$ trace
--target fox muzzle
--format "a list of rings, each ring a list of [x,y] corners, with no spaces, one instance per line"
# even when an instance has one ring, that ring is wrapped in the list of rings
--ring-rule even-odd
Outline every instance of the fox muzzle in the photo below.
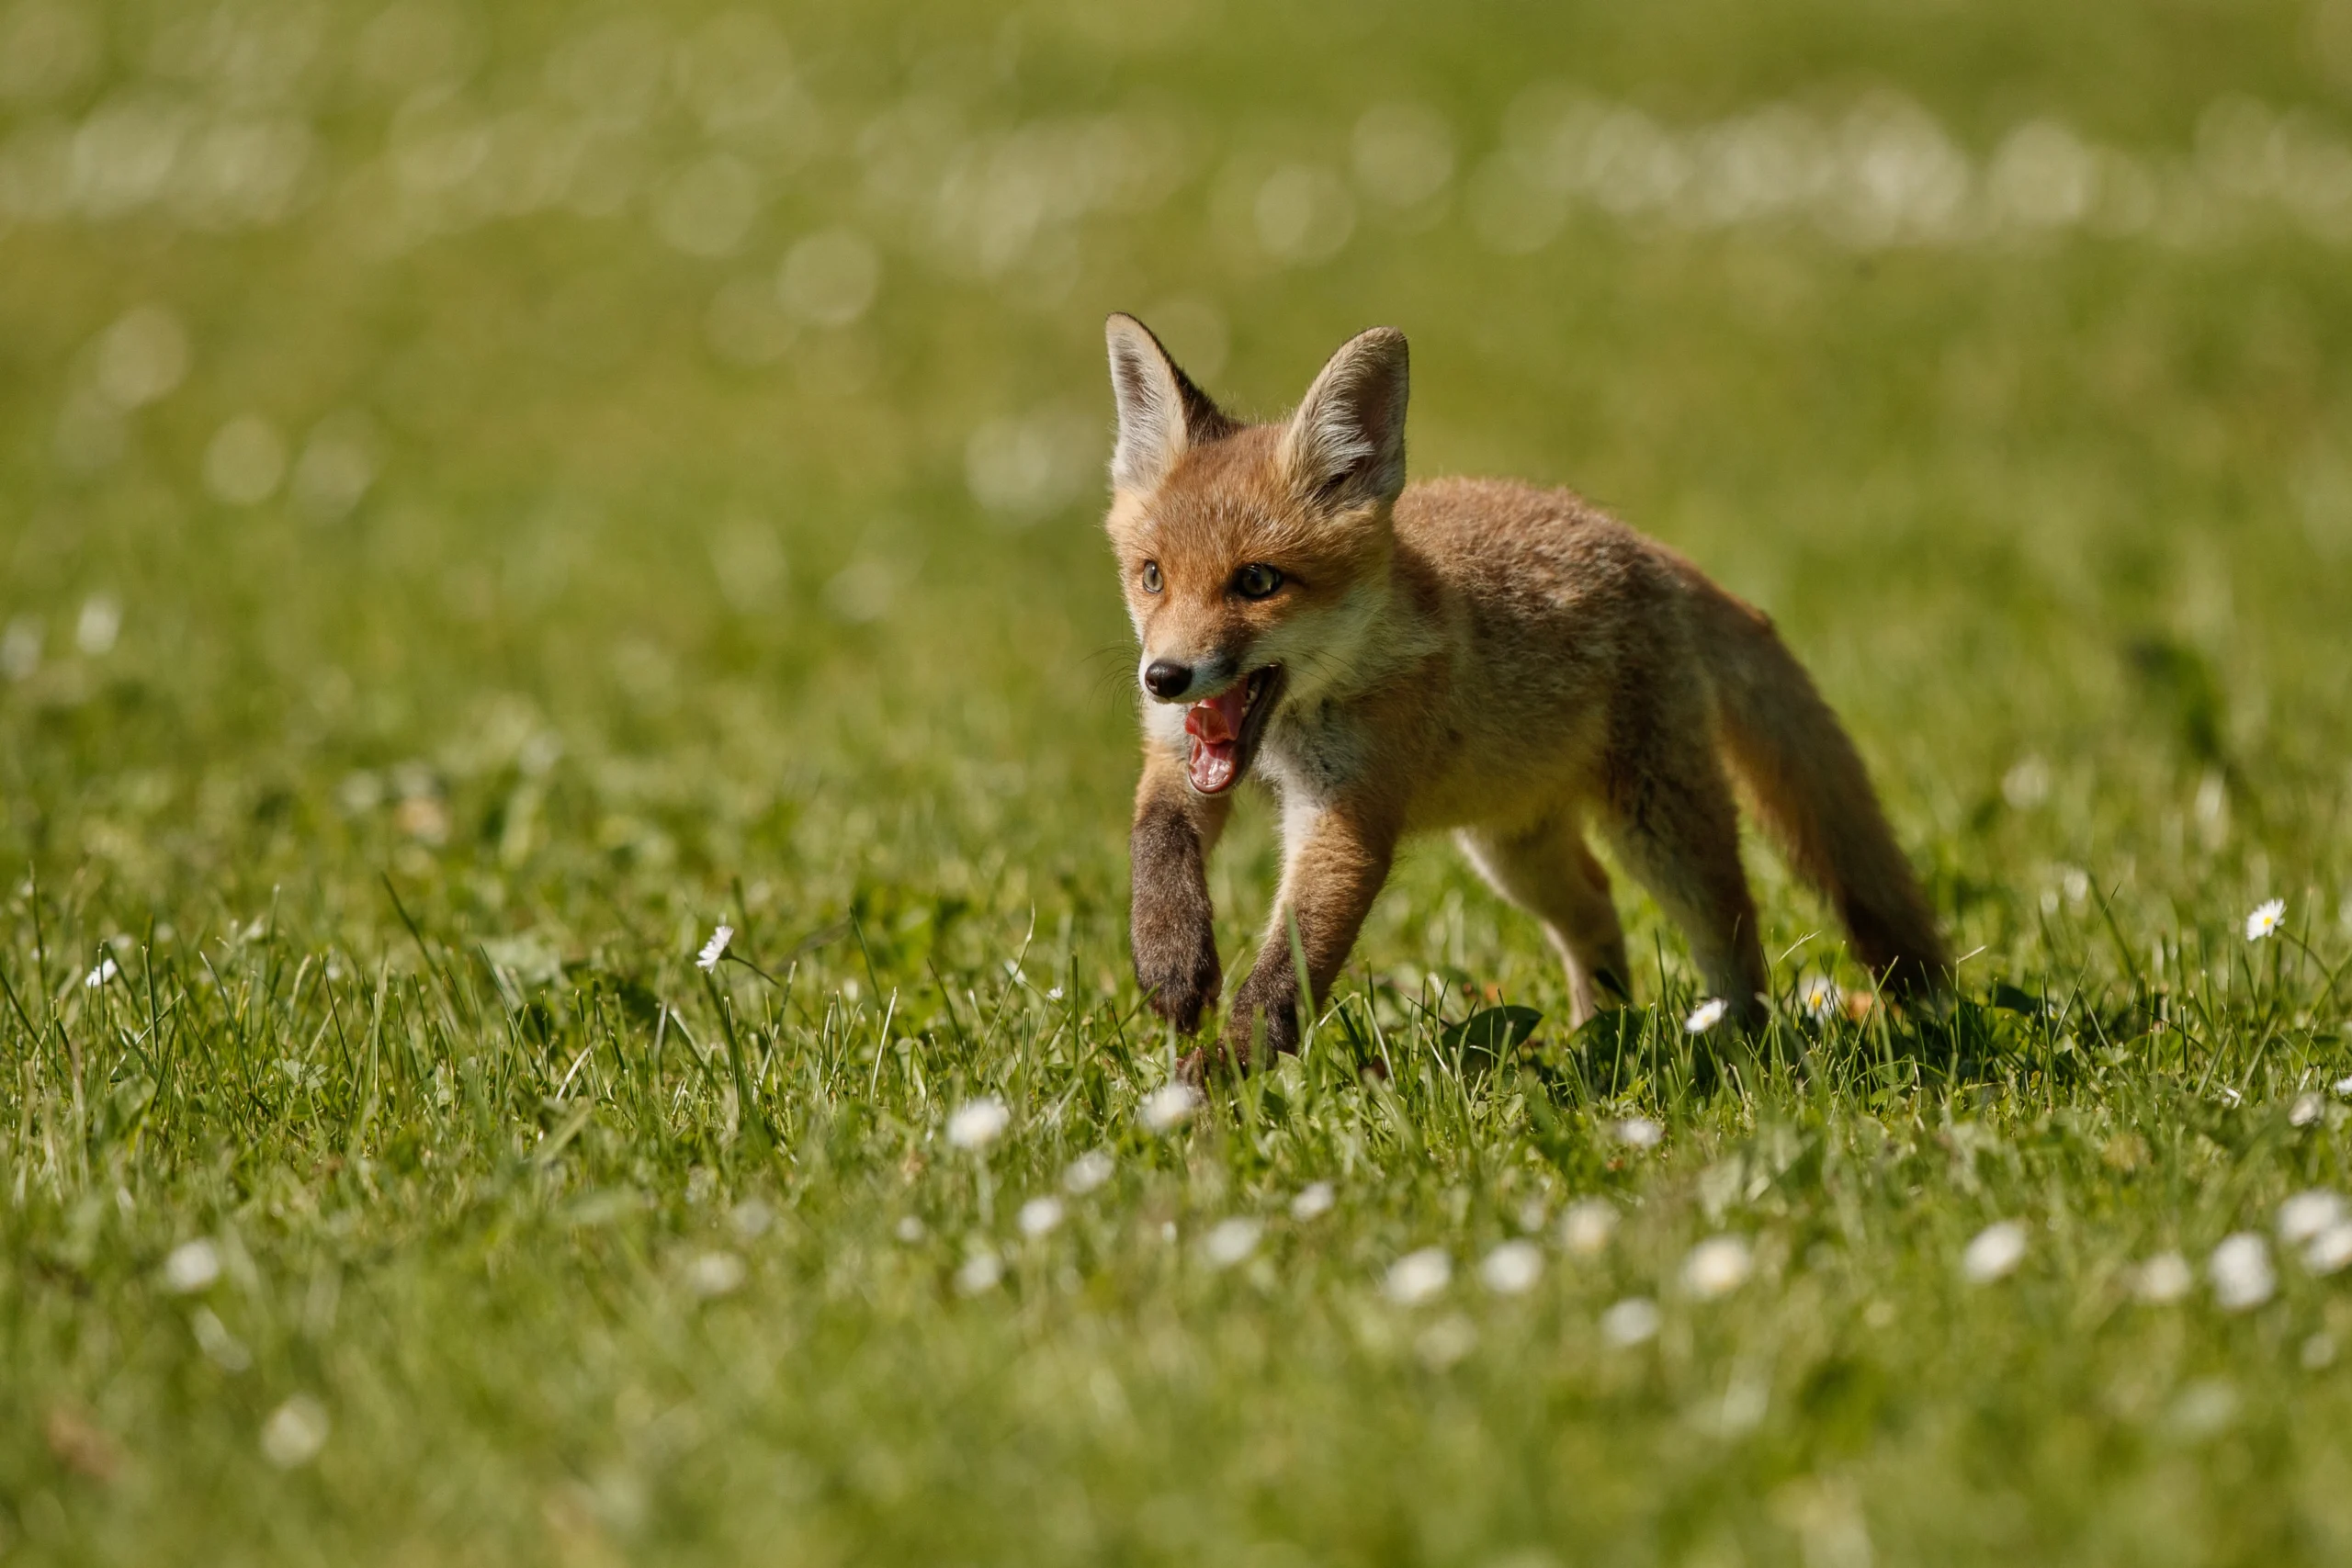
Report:
[[[1193,662],[1146,655],[1138,675],[1144,691],[1155,700],[1166,703],[1186,703],[1230,684],[1238,671],[1236,660],[1221,655]]]

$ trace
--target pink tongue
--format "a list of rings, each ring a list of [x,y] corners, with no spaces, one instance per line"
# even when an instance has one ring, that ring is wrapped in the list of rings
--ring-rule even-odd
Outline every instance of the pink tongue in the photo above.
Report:
[[[1187,733],[1211,745],[1227,742],[1237,739],[1247,699],[1247,682],[1238,682],[1220,695],[1194,704],[1188,709],[1185,726]]]
[[[1245,682],[1237,684],[1223,694],[1193,705],[1186,713],[1185,728],[1190,739],[1188,767],[1193,785],[1204,793],[1215,793],[1231,785],[1236,773],[1238,736],[1247,699],[1247,687]]]

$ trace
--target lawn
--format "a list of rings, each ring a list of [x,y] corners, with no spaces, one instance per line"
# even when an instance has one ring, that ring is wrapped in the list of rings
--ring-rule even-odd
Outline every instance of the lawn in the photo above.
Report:
[[[773,7],[0,0],[0,1562],[1473,1563],[2333,1562],[2352,1550],[2352,4],[1884,6],[1856,0],[1569,7],[1058,0]],[[1854,731],[1962,962],[1948,1018],[1875,1008],[1828,915],[1755,844],[1776,1018],[1747,1044],[1683,1027],[1701,997],[1679,934],[1620,876],[1640,1005],[1577,1032],[1541,934],[1434,842],[1406,858],[1301,1055],[1191,1103],[1126,967],[1125,832],[1136,759],[1131,643],[1099,525],[1110,421],[1101,319],[1134,310],[1233,407],[1278,412],[1345,335],[1385,321],[1412,337],[1412,467],[1573,485],[1769,609]],[[1211,867],[1228,976],[1257,940],[1277,863],[1271,812],[1255,801]]]

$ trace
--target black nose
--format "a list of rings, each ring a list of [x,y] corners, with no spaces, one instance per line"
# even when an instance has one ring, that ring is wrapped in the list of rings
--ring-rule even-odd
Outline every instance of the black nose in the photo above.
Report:
[[[1143,672],[1143,682],[1150,694],[1162,699],[1171,699],[1186,690],[1193,682],[1192,668],[1161,659],[1151,662]]]

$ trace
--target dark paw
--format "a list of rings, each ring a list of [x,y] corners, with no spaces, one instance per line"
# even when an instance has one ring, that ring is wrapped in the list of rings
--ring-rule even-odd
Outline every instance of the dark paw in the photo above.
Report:
[[[1204,1011],[1215,1003],[1220,992],[1222,974],[1212,937],[1188,943],[1162,942],[1148,945],[1138,942],[1136,956],[1136,972],[1139,985],[1149,994],[1150,1008],[1187,1035],[1197,1031]]]
[[[1265,988],[1261,995],[1257,987],[1244,987],[1227,1018],[1221,1044],[1222,1053],[1247,1069],[1299,1048],[1299,1032],[1295,985]]]

